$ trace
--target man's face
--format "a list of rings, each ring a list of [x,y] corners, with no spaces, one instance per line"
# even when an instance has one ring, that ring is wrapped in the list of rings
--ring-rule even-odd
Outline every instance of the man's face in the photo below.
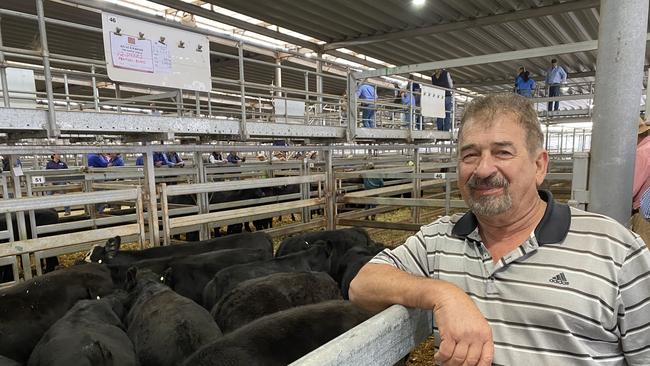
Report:
[[[537,197],[537,188],[542,182],[546,173],[548,158],[546,151],[540,151],[532,157],[527,148],[524,129],[517,124],[512,114],[498,114],[490,126],[482,126],[473,119],[469,120],[460,137],[458,170],[459,174],[458,184],[462,197],[476,215],[485,217],[506,214],[510,215],[528,209]]]
[[[61,157],[60,154],[53,154],[52,159],[55,161],[59,161]]]

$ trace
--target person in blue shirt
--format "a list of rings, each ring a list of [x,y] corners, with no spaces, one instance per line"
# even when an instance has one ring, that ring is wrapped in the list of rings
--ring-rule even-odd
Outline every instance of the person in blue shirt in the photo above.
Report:
[[[411,128],[411,106],[415,107],[416,103],[416,100],[413,94],[409,91],[402,90],[401,93],[401,102],[404,106],[403,123],[403,127],[407,128]],[[413,116],[415,117],[415,121],[417,121],[417,116],[415,115],[415,111],[413,111]],[[416,122],[416,129],[419,129]]]
[[[421,87],[419,83],[415,82],[415,77],[411,74],[409,77],[409,82],[407,86],[407,90],[412,91],[414,98],[415,103],[416,111],[421,107]],[[419,113],[414,113],[415,121],[416,126],[420,126],[416,129],[422,129],[422,115]]]
[[[175,166],[182,167],[186,164],[184,162],[177,152],[173,151],[167,153],[167,158],[170,164],[170,166]]]
[[[241,162],[245,162],[245,156],[244,158],[240,158],[235,151],[231,151],[227,157],[226,159],[229,163],[236,164],[237,164]]]
[[[124,166],[124,161],[120,154],[118,153],[110,153],[106,155],[108,155],[109,161],[111,165],[112,166],[116,167],[120,166]]]
[[[160,152],[154,152],[153,155],[153,159],[154,165],[155,167],[170,166],[172,165],[165,154]],[[143,166],[144,164],[144,156],[142,155],[136,158],[136,166]]]
[[[535,86],[535,81],[531,78],[528,71],[524,71],[517,79],[516,85],[516,89],[517,93],[523,96],[528,98],[532,98],[533,93]]]
[[[373,86],[369,84],[364,82],[358,88],[356,94],[357,98],[361,101],[362,119],[363,127],[371,128],[375,128],[375,113],[374,104],[376,99],[376,95],[375,90]]]
[[[68,169],[67,164],[61,160],[61,154],[52,154],[51,159],[46,163],[46,169]],[[71,215],[71,206],[64,206],[64,215],[67,216]],[[55,181],[54,185],[65,185],[65,183],[60,182],[56,183]],[[47,191],[47,195],[52,195],[55,193],[52,191]]]
[[[547,71],[546,75],[545,82],[548,88],[548,97],[555,97],[560,96],[560,86],[566,83],[567,74],[563,68],[557,64],[557,59],[551,59],[551,67]],[[559,108],[559,101],[549,101],[547,109],[549,111],[553,110],[557,111]]]
[[[87,157],[87,163],[88,167],[106,168],[107,167],[112,166],[109,159],[106,154],[102,153],[98,154],[88,154]]]

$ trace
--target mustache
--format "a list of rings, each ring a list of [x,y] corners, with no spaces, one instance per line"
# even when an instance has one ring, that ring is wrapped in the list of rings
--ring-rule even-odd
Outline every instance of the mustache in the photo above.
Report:
[[[482,188],[509,188],[509,181],[505,177],[495,174],[494,174],[484,178],[476,177],[478,176],[474,175],[468,180],[466,184],[469,188],[473,189]]]

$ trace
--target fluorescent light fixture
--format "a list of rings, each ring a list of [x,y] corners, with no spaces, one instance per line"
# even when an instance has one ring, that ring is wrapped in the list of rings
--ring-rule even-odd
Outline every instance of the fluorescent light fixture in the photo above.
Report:
[[[415,6],[421,6],[425,4],[426,0],[412,0],[412,4]]]

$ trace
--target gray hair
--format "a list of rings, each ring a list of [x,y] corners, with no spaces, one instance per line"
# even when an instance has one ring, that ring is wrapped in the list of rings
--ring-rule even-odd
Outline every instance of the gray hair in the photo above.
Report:
[[[464,130],[468,125],[477,124],[487,127],[492,125],[497,115],[509,114],[515,117],[518,125],[524,129],[527,148],[530,154],[535,154],[538,150],[543,148],[544,136],[542,132],[537,113],[530,99],[513,93],[505,93],[501,94],[496,94],[475,98],[466,108],[462,118],[458,137],[461,142]]]

